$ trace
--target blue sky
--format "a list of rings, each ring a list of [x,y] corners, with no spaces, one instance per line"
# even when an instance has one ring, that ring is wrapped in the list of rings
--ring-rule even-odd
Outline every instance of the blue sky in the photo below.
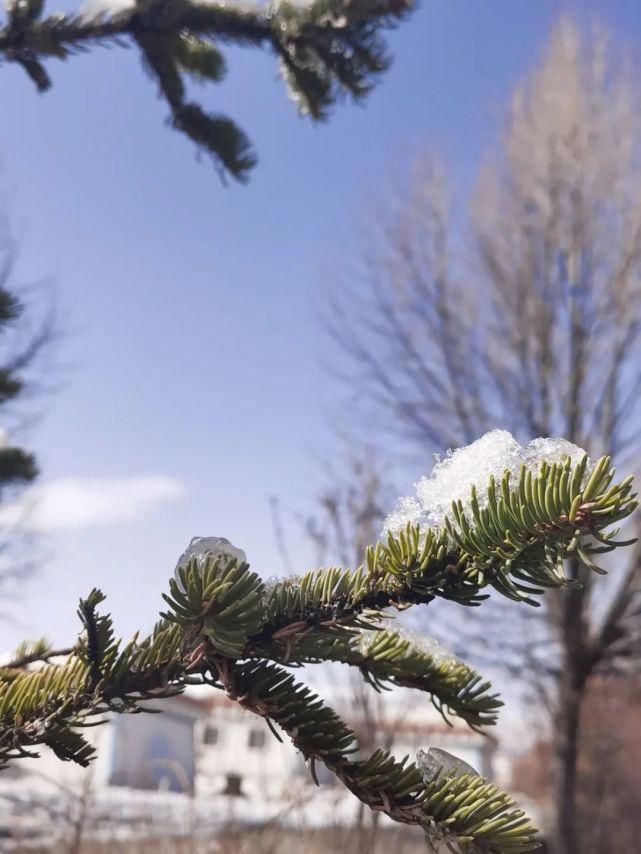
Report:
[[[556,17],[567,9],[585,17],[595,12],[616,32],[641,41],[638,0],[580,3],[500,0],[424,0],[413,19],[390,37],[395,65],[363,108],[339,105],[330,122],[316,127],[298,117],[275,73],[273,59],[250,50],[230,52],[227,82],[200,91],[204,104],[233,116],[253,139],[261,160],[248,185],[223,187],[207,162],[198,163],[190,143],[164,126],[165,110],[133,51],[101,50],[50,66],[55,88],[39,97],[20,68],[1,67],[0,176],[4,206],[21,247],[20,278],[49,277],[54,284],[61,331],[55,361],[65,364],[60,388],[45,401],[46,414],[26,437],[40,457],[45,507],[44,567],[12,608],[14,621],[4,627],[3,648],[26,636],[46,634],[58,641],[71,639],[76,599],[95,585],[103,587],[122,633],[152,623],[176,558],[192,535],[224,535],[246,550],[253,566],[266,575],[282,571],[271,527],[268,497],[277,493],[289,513],[304,512],[321,480],[315,453],[332,448],[324,414],[342,393],[321,367],[328,351],[319,320],[329,263],[354,251],[363,203],[368,194],[382,187],[389,169],[401,170],[414,146],[427,142],[443,151],[455,174],[465,183],[495,133],[498,112],[516,79],[532,66]],[[304,569],[310,553],[292,520],[289,546]]]

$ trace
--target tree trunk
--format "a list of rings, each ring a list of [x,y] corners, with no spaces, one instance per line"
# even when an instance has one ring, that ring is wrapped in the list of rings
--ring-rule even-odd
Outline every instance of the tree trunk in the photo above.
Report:
[[[581,735],[581,714],[586,684],[590,670],[589,660],[587,656],[588,638],[585,620],[585,612],[589,596],[589,582],[577,559],[569,560],[566,567],[569,577],[582,584],[559,592],[561,635],[563,653],[558,683],[557,720],[553,721],[554,731],[555,765],[554,795],[555,827],[553,850],[557,854],[581,854],[577,822],[577,792],[578,758]]]
[[[580,716],[583,687],[573,674],[563,674],[559,702],[559,716],[556,737],[556,766],[555,797],[556,827],[555,854],[581,854],[578,836],[576,803],[578,752],[580,733]]]

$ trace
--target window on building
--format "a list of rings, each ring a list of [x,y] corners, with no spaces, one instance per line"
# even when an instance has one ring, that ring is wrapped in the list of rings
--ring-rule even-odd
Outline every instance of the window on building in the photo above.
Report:
[[[226,776],[225,786],[222,794],[229,797],[240,797],[244,796],[244,792],[242,790],[242,776],[234,774],[230,774]]]
[[[220,737],[220,733],[218,727],[209,725],[205,727],[203,738],[203,742],[208,745],[215,745],[219,743]]]
[[[265,746],[266,738],[266,733],[262,730],[253,729],[249,731],[248,747],[253,748],[261,749]]]

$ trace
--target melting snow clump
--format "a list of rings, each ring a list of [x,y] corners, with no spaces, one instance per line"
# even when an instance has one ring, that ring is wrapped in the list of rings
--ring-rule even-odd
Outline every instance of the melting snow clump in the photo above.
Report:
[[[295,591],[300,589],[302,578],[302,576],[295,574],[287,576],[280,576],[272,575],[264,580],[264,595],[267,600],[276,588],[281,585]]]
[[[455,654],[446,646],[434,638],[428,637],[423,637],[415,641],[425,653],[429,655],[437,664],[452,663],[457,663],[459,660]]]
[[[246,555],[244,551],[232,545],[228,539],[221,537],[193,537],[187,548],[178,559],[174,576],[177,583],[182,590],[182,585],[178,574],[179,569],[186,566],[192,558],[196,558],[198,566],[201,570],[208,556],[228,555],[234,558],[240,563],[247,563]]]
[[[269,596],[278,585],[283,581],[283,577],[280,577],[275,575],[271,575],[266,579],[264,581],[264,591],[266,596]]]
[[[434,638],[401,628],[393,630],[404,640],[410,641],[412,645],[431,657],[436,664],[458,664],[460,659],[447,647]],[[365,630],[360,633],[358,643],[360,652],[364,655],[368,655],[380,632],[376,630]]]
[[[438,777],[439,773],[448,774],[453,771],[455,776],[462,776],[464,775],[479,776],[478,772],[471,766],[462,760],[446,751],[439,748],[430,748],[426,751],[422,750],[418,751],[416,757],[417,766],[425,784],[431,783]]]
[[[429,636],[409,631],[405,629],[401,629],[397,632],[403,639],[408,640],[416,647],[432,658],[435,663],[440,664],[446,663],[455,664],[459,662],[459,660],[453,651],[436,639]]]
[[[531,441],[523,450],[523,461],[528,468],[539,470],[542,461],[546,461],[550,464],[560,462],[569,457],[574,465],[578,464],[585,454],[585,450],[563,438],[538,438]]]
[[[585,454],[583,449],[562,438],[537,438],[523,448],[508,431],[496,429],[487,433],[474,442],[464,447],[448,451],[443,459],[437,458],[431,474],[424,476],[415,484],[416,496],[401,498],[396,508],[385,520],[383,534],[400,532],[409,523],[437,529],[444,524],[445,516],[450,515],[453,501],[461,500],[466,515],[470,516],[469,503],[472,485],[477,488],[479,504],[483,506],[490,477],[494,476],[496,483],[500,482],[506,469],[510,472],[512,484],[517,480],[522,464],[536,474],[543,462],[559,463],[569,456],[573,464],[578,464]],[[585,473],[590,473],[591,465],[589,461]]]

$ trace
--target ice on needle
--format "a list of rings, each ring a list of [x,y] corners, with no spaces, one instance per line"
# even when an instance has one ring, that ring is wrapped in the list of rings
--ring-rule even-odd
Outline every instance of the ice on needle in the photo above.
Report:
[[[459,660],[453,651],[436,639],[425,635],[415,633],[404,628],[393,629],[402,639],[410,642],[413,647],[430,656],[433,662],[438,665],[445,664],[457,664]],[[364,655],[368,655],[380,634],[380,630],[363,630],[358,637],[359,650]]]
[[[586,453],[583,449],[563,438],[537,438],[522,447],[509,432],[497,429],[487,433],[471,444],[448,452],[442,460],[438,458],[430,475],[423,476],[415,485],[417,495],[400,499],[396,508],[385,520],[383,532],[397,533],[409,523],[434,528],[441,528],[447,515],[451,515],[452,502],[461,500],[464,510],[468,512],[472,485],[477,487],[479,504],[483,506],[490,477],[494,476],[496,483],[500,482],[506,470],[510,471],[513,484],[517,479],[522,465],[536,473],[544,460],[550,464],[560,462],[569,457],[574,465],[580,461]]]
[[[198,566],[201,570],[208,556],[228,555],[234,558],[240,563],[247,563],[245,551],[234,546],[225,537],[193,537],[188,546],[178,559],[174,576],[177,584],[182,587],[179,575],[179,570],[187,565],[191,559],[196,558]]]
[[[446,751],[439,748],[429,748],[427,751],[419,750],[416,756],[416,763],[425,784],[428,784],[435,780],[440,773],[448,774],[453,772],[454,776],[461,776],[466,775],[479,776],[478,772],[470,765],[457,757]]]

